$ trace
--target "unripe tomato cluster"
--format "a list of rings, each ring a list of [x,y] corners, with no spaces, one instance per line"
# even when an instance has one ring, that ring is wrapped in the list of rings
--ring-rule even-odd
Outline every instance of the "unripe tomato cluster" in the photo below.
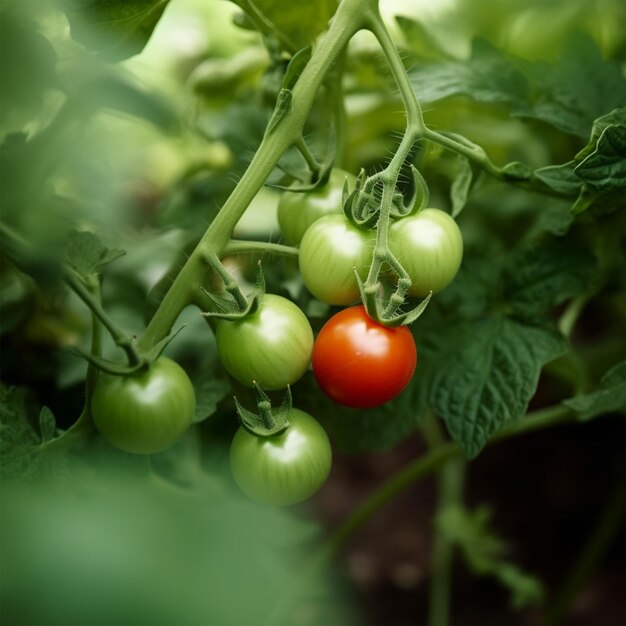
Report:
[[[278,295],[264,294],[256,311],[237,320],[219,320],[216,330],[216,346],[223,366],[240,384],[278,391],[300,380],[312,362],[313,373],[322,391],[337,403],[359,410],[382,405],[400,394],[410,382],[418,360],[413,335],[406,326],[391,328],[370,319],[362,305],[348,306],[331,317],[315,338],[307,316],[291,301]],[[360,299],[356,273],[365,282],[376,240],[375,230],[363,230],[351,224],[342,212],[343,185],[354,186],[354,176],[334,169],[326,186],[310,192],[284,192],[278,207],[279,223],[286,243],[299,245],[299,268],[303,283],[313,296],[330,305],[353,305]],[[126,377],[101,375],[93,396],[92,413],[97,428],[112,444],[131,453],[154,453],[171,446],[192,423],[195,404],[193,388],[185,372],[171,360],[161,356],[145,371]],[[233,477],[243,492],[255,500],[278,505],[294,504],[313,495],[327,479],[331,464],[331,446],[325,431],[311,415],[294,408],[289,411],[287,429],[277,435],[261,436],[240,427],[231,443],[230,456]],[[389,227],[388,246],[412,280],[408,295],[422,297],[445,288],[455,276],[462,260],[463,240],[455,221],[445,212],[430,208],[394,221]]]

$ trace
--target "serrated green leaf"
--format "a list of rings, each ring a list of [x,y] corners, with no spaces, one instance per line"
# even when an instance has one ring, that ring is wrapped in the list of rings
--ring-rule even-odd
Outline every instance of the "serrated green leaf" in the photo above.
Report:
[[[508,56],[483,39],[474,39],[470,56],[467,61],[452,61],[443,63],[419,65],[408,72],[418,100],[425,102],[434,102],[453,95],[466,95],[480,102],[512,104],[529,98],[529,88],[526,78],[517,64]]]
[[[77,0],[63,0],[63,5],[69,21],[72,38],[108,61],[117,62],[140,52],[146,44],[158,22],[169,0]]]
[[[622,361],[609,370],[601,380],[601,388],[594,392],[578,396],[563,403],[576,412],[581,421],[586,421],[610,412],[622,411],[626,410],[626,361]]]
[[[605,115],[598,118],[594,121],[589,142],[585,148],[576,155],[575,160],[578,164],[582,161],[595,150],[596,144],[605,129],[609,126],[626,126],[626,108],[618,108]]]
[[[575,169],[575,174],[582,180],[599,192],[606,193],[621,189],[626,193],[626,126],[609,125],[603,130],[597,142],[595,150],[585,158]]]
[[[528,316],[543,312],[561,303],[566,299],[583,293],[589,287],[597,266],[595,257],[577,242],[559,238],[552,238],[522,248],[509,258],[505,267],[504,282],[505,292],[504,296],[507,306],[513,309],[514,313]]]
[[[566,352],[567,344],[562,336],[549,327],[519,322],[500,314],[459,325],[449,332],[431,385],[430,400],[434,411],[445,420],[449,433],[459,444],[469,458],[474,458],[490,438],[506,424],[523,417],[535,391],[542,366]]]
[[[613,109],[625,106],[626,84],[619,63],[604,59],[596,43],[587,35],[580,33],[570,37],[561,58],[555,63],[536,62],[532,64],[526,64],[526,70],[535,95],[532,102],[525,104],[520,100],[514,108],[514,114],[541,120],[564,132],[584,138],[588,136],[595,119]]]
[[[96,274],[105,266],[125,254],[125,251],[117,249],[108,249],[97,236],[88,231],[72,231],[67,238],[65,249],[65,263],[76,271],[82,278],[88,278]]]
[[[21,388],[9,387],[0,382],[0,476],[4,479],[24,481],[32,477],[44,468],[55,473],[64,466],[64,460],[57,455],[47,454],[44,444],[50,441],[56,429],[54,418],[50,410],[45,408],[41,410],[39,421],[40,434],[32,425],[29,415],[32,411],[26,389]]]
[[[560,59],[553,63],[541,62],[530,63],[516,60],[486,41],[480,39],[474,40],[469,60],[419,64],[408,73],[419,101],[434,102],[455,95],[467,96],[478,102],[503,104],[510,108],[512,115],[540,120],[564,132],[581,137],[587,137],[595,119],[612,109],[623,107],[625,103],[626,83],[618,63],[604,59],[594,41],[588,36],[581,34],[570,39]]]

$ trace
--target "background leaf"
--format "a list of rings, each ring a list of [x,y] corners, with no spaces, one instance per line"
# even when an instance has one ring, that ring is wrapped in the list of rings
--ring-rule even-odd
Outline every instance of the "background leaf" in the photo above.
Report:
[[[64,0],[64,5],[70,25],[72,37],[87,48],[108,61],[117,62],[140,52],[150,37],[169,0],[128,0],[121,2],[117,0]]]
[[[594,392],[578,396],[570,400],[565,401],[564,404],[576,412],[582,421],[586,421],[610,412],[624,411],[626,407],[626,360],[612,367],[601,380],[601,388]]]

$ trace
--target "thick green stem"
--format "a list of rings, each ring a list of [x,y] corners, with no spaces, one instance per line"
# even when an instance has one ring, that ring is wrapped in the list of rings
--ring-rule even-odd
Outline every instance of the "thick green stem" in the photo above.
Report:
[[[197,300],[196,292],[200,290],[207,270],[206,261],[213,254],[221,256],[230,239],[233,229],[286,150],[298,141],[318,90],[331,66],[344,49],[351,37],[364,26],[365,8],[373,4],[373,0],[342,0],[327,32],[320,37],[310,59],[292,90],[290,105],[275,126],[266,133],[252,161],[235,189],[209,227],[163,299],[140,340],[142,349],[149,349],[169,333],[181,310],[187,305]]]
[[[344,170],[346,166],[347,140],[347,130],[348,120],[343,89],[343,78],[346,55],[345,49],[342,54],[340,54],[335,67],[335,75],[331,89],[331,98],[334,122],[335,138],[335,165]]]

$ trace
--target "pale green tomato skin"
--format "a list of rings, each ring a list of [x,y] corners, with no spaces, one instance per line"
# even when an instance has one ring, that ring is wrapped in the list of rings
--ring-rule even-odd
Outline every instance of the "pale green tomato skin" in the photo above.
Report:
[[[426,297],[431,290],[434,294],[445,288],[455,277],[460,267],[463,255],[463,239],[455,220],[447,213],[438,209],[427,208],[414,215],[397,220],[390,226],[388,243],[391,251],[401,263],[410,276],[412,283],[408,293],[413,296]]]
[[[283,297],[272,294],[265,294],[262,298],[259,308],[255,313],[235,321],[219,320],[216,331],[216,343],[219,356],[224,368],[241,384],[252,387],[254,382],[264,389],[271,390],[283,389],[299,380],[309,366],[314,340],[312,328],[306,316],[294,303]]]
[[[94,423],[99,432],[114,446],[128,452],[140,454],[151,454],[165,450],[175,443],[187,430],[191,424],[195,410],[195,394],[194,389],[185,371],[175,362],[165,357],[159,357],[148,369],[129,376],[115,376],[101,372],[91,400],[91,410]]]
[[[333,169],[327,183],[324,187],[308,192],[284,192],[279,200],[278,209],[278,220],[285,245],[298,245],[308,228],[316,221],[322,217],[332,214],[342,214],[343,182],[348,181],[348,188],[350,192],[355,188],[356,178],[351,174],[339,169]]]
[[[231,444],[230,455],[231,469],[235,482],[246,495],[258,502],[281,506],[285,506],[298,503],[312,496],[325,482],[330,471],[332,459],[331,445],[325,431],[319,423],[307,413],[294,408],[290,412],[288,418],[290,424],[286,431],[276,436],[267,438],[255,436],[240,426]]]
[[[362,281],[366,279],[375,245],[375,232],[365,231],[352,226],[342,214],[323,217],[315,222],[306,232],[301,243],[299,257],[299,266],[302,279],[309,292],[323,302],[333,305],[347,305],[356,301],[360,294],[355,274],[355,268]]]

